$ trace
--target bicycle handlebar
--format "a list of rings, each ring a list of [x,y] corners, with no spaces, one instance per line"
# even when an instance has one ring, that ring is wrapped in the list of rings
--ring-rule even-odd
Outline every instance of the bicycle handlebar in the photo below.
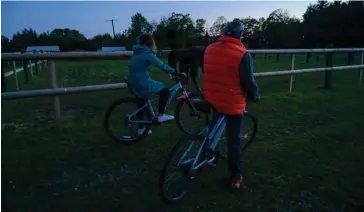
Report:
[[[188,76],[180,75],[170,74],[170,79],[176,81],[177,82],[181,81],[182,78],[186,78]]]

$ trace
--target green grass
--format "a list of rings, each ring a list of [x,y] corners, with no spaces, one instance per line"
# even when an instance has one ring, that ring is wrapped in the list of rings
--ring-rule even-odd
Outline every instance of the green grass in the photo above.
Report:
[[[289,76],[262,78],[257,79],[263,97],[259,105],[248,105],[248,110],[259,118],[259,128],[256,140],[243,156],[243,166],[247,187],[241,194],[230,194],[221,180],[228,176],[226,163],[222,162],[216,169],[208,168],[201,174],[195,186],[186,199],[174,206],[165,205],[158,194],[158,185],[159,175],[166,157],[176,143],[183,135],[174,122],[153,128],[153,135],[142,141],[130,146],[117,145],[105,135],[102,124],[103,115],[108,105],[115,99],[129,95],[125,90],[72,95],[60,97],[64,119],[53,122],[53,103],[50,97],[2,102],[2,210],[8,211],[239,211],[362,211],[364,195],[364,140],[362,134],[364,123],[364,85],[359,85],[357,69],[333,72],[333,89],[323,89],[324,73],[305,74],[295,76],[292,95],[288,93],[289,85]],[[121,82],[127,71],[128,61],[86,61],[82,62],[56,62],[59,87]],[[266,60],[258,56],[255,61],[255,72],[261,72],[291,69],[289,57],[281,57],[280,63],[275,63],[275,55]],[[23,75],[19,73],[20,89],[40,89],[50,87],[48,71],[43,71],[27,84],[23,84]],[[313,57],[310,65],[305,63],[305,57],[296,57],[296,68],[324,67],[322,56],[318,62]],[[151,75],[156,79],[172,84],[164,73],[156,71]],[[333,65],[346,65],[346,57],[336,57]],[[14,90],[15,85],[13,75],[8,80],[9,89]]]

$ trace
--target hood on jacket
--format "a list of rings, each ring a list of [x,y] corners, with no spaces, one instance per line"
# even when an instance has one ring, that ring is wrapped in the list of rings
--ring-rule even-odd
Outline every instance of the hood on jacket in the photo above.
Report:
[[[132,49],[135,53],[148,52],[152,52],[152,51],[147,45],[141,44],[136,44],[134,45],[133,45]]]

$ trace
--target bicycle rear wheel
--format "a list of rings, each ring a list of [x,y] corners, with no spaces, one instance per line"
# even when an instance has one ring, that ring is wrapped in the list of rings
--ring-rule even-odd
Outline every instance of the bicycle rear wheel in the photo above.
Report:
[[[247,112],[245,112],[242,119],[242,125],[240,137],[241,137],[241,146],[242,152],[246,150],[252,143],[256,135],[257,131],[257,120],[254,116]],[[221,137],[219,142],[217,148],[220,153],[221,157],[227,157],[227,138],[225,134],[225,132]]]
[[[198,155],[198,151],[203,143],[202,141],[204,137],[195,135],[186,135],[175,145],[173,149],[170,153],[164,165],[161,173],[160,182],[160,193],[164,201],[168,203],[174,203],[184,198],[192,186],[195,181],[196,173],[197,170],[193,170],[193,164],[203,160],[204,156],[204,151],[201,151],[201,155]],[[178,173],[182,175],[178,179],[182,179],[178,182],[176,182],[178,191],[172,192],[170,187],[172,178],[178,174]]]
[[[242,151],[246,150],[252,143],[256,135],[257,131],[257,126],[258,122],[256,118],[251,114],[247,112],[245,112],[243,118],[243,127],[241,137],[242,135],[242,139],[244,142],[242,146]]]
[[[106,132],[115,142],[125,144],[130,144],[139,141],[148,134],[152,124],[143,124],[144,131],[142,133],[138,132],[138,124],[130,121],[130,120],[137,121],[135,114],[129,120],[128,116],[133,113],[137,110],[137,101],[133,98],[123,98],[125,99],[120,99],[113,102],[107,109],[104,118],[104,128]],[[143,110],[144,112],[144,116],[143,121],[152,121],[152,115],[146,106]]]

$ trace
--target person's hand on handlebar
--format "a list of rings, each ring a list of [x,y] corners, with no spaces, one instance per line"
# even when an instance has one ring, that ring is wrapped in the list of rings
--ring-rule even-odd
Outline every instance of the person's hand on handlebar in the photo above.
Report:
[[[177,72],[176,70],[176,74],[175,72],[176,76],[178,76],[187,77],[186,73],[182,72]]]
[[[175,77],[182,77],[180,76],[184,77],[188,77],[187,76],[184,72],[178,72],[176,71],[172,74],[170,74],[170,79],[171,79]]]

